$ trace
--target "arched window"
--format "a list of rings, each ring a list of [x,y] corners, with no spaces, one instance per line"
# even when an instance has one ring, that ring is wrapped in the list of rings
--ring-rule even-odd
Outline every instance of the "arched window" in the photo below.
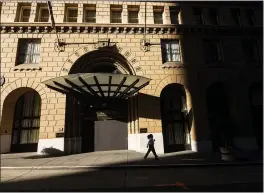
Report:
[[[28,152],[33,151],[31,152],[37,151],[37,146],[39,137],[40,115],[41,100],[40,97],[36,91],[30,91],[23,95],[19,98],[16,104],[14,116],[13,126],[11,151],[14,152]]]
[[[166,153],[169,152],[182,151],[187,149],[190,142],[187,113],[186,96],[185,91],[182,85],[176,84],[167,85],[163,90],[161,94],[161,110],[162,126],[164,142],[164,149]]]

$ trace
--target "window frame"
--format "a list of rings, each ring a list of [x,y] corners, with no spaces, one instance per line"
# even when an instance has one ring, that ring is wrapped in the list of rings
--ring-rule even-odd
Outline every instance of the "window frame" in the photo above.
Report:
[[[29,9],[29,12],[31,12],[31,6],[27,5],[21,5],[20,8],[19,18],[19,22],[29,22],[30,16],[32,14],[29,14],[28,19],[28,21],[22,21],[22,18],[26,16],[23,16],[24,11],[25,9]]]
[[[73,23],[77,23],[78,21],[78,7],[70,6],[66,6],[66,19],[65,17],[66,21],[66,22]],[[69,10],[77,10],[77,13],[76,17],[69,17]],[[69,21],[69,18],[76,18],[76,21]]]
[[[110,7],[110,23],[122,23],[123,21],[122,16],[123,8],[121,7]],[[113,13],[115,12],[120,12],[120,18],[121,19],[113,18]],[[113,22],[113,20],[117,21],[115,20],[120,20],[120,22]]]
[[[205,23],[203,12],[203,8],[201,7],[193,7],[192,9],[192,13],[195,18],[195,23],[198,25],[204,25]],[[199,19],[201,22],[200,23],[196,22],[198,21],[197,18],[199,15]],[[200,14],[197,14],[198,13]]]
[[[257,39],[245,39],[247,40],[243,40],[243,49],[246,56],[246,60],[249,62],[260,62],[261,60],[261,54],[259,48],[260,47]],[[249,44],[250,43],[253,49],[252,51],[253,55],[249,55],[249,49],[251,48],[248,48]],[[255,61],[254,56],[254,47],[256,50],[257,58]]]
[[[248,23],[250,26],[255,26],[256,20],[254,13],[254,9],[253,8],[250,8],[246,9],[246,15]],[[249,17],[249,12],[251,12],[250,16]]]
[[[242,25],[241,14],[241,10],[238,8],[231,8],[231,12],[232,18],[234,22],[234,25],[237,26],[241,26]],[[237,19],[238,22],[236,22]]]
[[[128,7],[127,11],[128,9],[128,23],[134,23],[138,24],[139,22],[139,7],[135,8],[130,8]],[[131,18],[130,16],[131,12],[137,12],[137,17],[135,18]],[[131,20],[137,20],[137,22],[131,22]]]
[[[40,63],[40,53],[41,39],[39,38],[34,38],[30,39],[26,38],[21,38],[20,40],[19,38],[18,47],[17,58],[16,62],[16,66],[21,65],[33,64],[36,65]],[[28,48],[29,44],[30,44],[34,43],[39,44],[39,53],[32,53],[28,54],[27,52],[22,50],[21,46],[22,44],[26,44]],[[28,57],[32,58],[32,54],[33,56],[37,55],[38,59],[38,62],[33,63],[31,59],[29,62],[26,62],[25,57],[27,55],[31,55]],[[22,54],[24,58],[24,60],[22,63],[21,60]]]
[[[83,9],[84,14],[83,15],[83,22],[86,23],[96,23],[96,6],[91,6],[91,4],[84,6]],[[91,17],[87,17],[87,11],[90,12],[88,11],[93,11],[95,14],[94,19],[93,17],[94,21],[92,22],[86,21],[86,18],[90,18]]]
[[[206,64],[219,63],[223,63],[224,61],[224,60],[223,43],[221,39],[203,39],[204,45],[204,56],[205,62]],[[218,60],[214,60],[214,57],[216,56],[212,56],[211,55],[210,60],[206,56],[207,52],[207,48],[208,48],[206,44],[206,43],[210,43],[210,50],[212,50],[211,48],[213,43],[217,43],[216,44],[217,53],[216,53]],[[219,61],[219,57],[220,55],[220,59]],[[218,51],[219,49],[219,53]]]
[[[44,9],[47,9],[49,14],[49,10],[48,7],[43,6],[39,6],[38,15],[38,22],[44,22],[39,20],[43,19],[42,18],[42,12],[40,12]],[[45,22],[49,22],[50,17],[50,13],[49,15],[48,17],[48,21],[43,21]]]
[[[170,18],[170,20],[171,24],[175,24],[178,25],[179,23],[179,19],[180,7],[178,6],[169,6]],[[177,18],[176,21],[176,23],[173,22],[172,17],[173,19],[172,15],[174,15],[175,13],[175,18]]]
[[[153,10],[153,16],[154,24],[164,24],[164,7],[155,7],[154,5]],[[155,15],[156,14],[162,13],[161,14],[161,21],[160,19],[161,23],[154,22],[158,20],[154,19],[156,18]]]
[[[209,7],[209,12],[210,18],[212,25],[219,25],[220,24],[219,15],[219,10],[217,8],[211,7],[210,9]]]
[[[162,62],[163,64],[170,63],[182,63],[182,57],[181,40],[179,39],[161,39],[161,46],[162,58]],[[179,58],[178,62],[176,59],[174,62],[172,56],[173,54],[171,50],[173,49],[171,47],[173,43],[178,44],[179,49],[178,53],[175,53],[175,55],[179,57]],[[167,44],[169,44],[170,52],[170,54],[169,54],[171,58],[169,59],[172,61],[168,61],[167,59],[168,55],[167,50],[165,46]]]

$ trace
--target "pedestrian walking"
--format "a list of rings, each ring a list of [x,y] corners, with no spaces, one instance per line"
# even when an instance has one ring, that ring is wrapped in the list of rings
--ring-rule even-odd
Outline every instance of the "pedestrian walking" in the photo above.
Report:
[[[148,142],[147,146],[148,150],[145,156],[144,155],[144,159],[147,159],[147,157],[152,150],[153,155],[154,155],[156,160],[158,160],[158,157],[156,153],[154,145],[155,139],[153,139],[153,135],[151,134],[150,134],[146,137],[148,138]]]

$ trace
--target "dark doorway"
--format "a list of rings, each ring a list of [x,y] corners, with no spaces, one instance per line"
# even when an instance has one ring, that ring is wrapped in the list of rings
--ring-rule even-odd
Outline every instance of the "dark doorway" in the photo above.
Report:
[[[249,92],[250,92],[249,96],[251,107],[251,114],[252,126],[255,133],[257,144],[258,146],[262,151],[263,147],[263,95],[262,90],[263,86],[261,82],[257,82],[259,83],[254,83],[250,88]]]
[[[165,153],[171,152],[182,151],[188,149],[188,141],[190,141],[189,136],[189,131],[187,113],[186,96],[185,91],[183,86],[179,84],[170,84],[164,88],[161,94],[161,111],[162,125],[164,144],[164,149]]]
[[[113,150],[126,149],[128,148],[127,140],[128,134],[128,101],[119,98],[113,99],[107,97],[91,96],[83,96],[81,100],[67,95],[66,119],[65,134],[69,141],[73,138],[80,138],[81,143],[80,148],[82,150],[75,152],[87,152]],[[79,58],[72,67],[69,74],[82,73],[96,73],[131,74],[132,72],[128,67],[129,65],[124,57],[110,50],[104,49],[90,52]],[[75,148],[73,144],[66,143],[65,149],[69,148],[74,149]],[[119,89],[117,85],[115,89]]]
[[[223,83],[216,83],[212,85],[207,89],[207,94],[206,98],[208,114],[209,123],[210,127],[212,144],[213,148],[214,151],[218,151],[221,145],[222,148],[223,147],[227,145],[232,145],[233,133],[232,127],[230,127],[231,122],[230,121],[229,104],[226,87]]]
[[[13,127],[12,137],[11,152],[35,152],[37,151],[39,135],[41,101],[39,94],[35,91],[30,91],[21,96],[16,103],[14,116]]]

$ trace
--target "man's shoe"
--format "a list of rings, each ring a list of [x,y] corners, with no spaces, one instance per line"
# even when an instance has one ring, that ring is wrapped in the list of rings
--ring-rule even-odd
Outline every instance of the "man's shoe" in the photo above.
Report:
[[[155,160],[159,160],[158,156],[157,158],[156,156]]]

